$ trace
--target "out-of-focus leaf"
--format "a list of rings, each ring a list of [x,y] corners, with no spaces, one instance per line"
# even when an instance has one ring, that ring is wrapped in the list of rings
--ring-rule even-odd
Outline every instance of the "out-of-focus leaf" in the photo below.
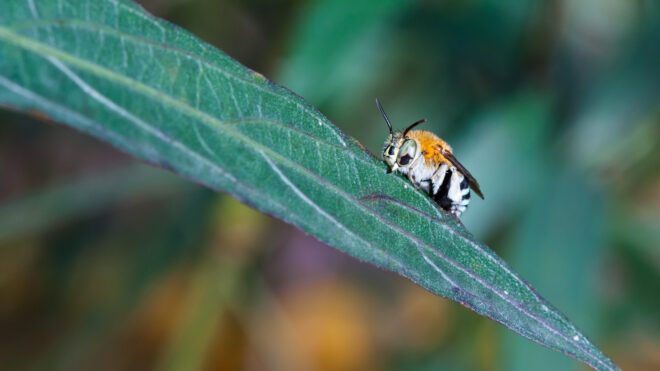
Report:
[[[657,131],[660,91],[660,81],[656,75],[657,67],[660,62],[660,53],[656,47],[660,29],[657,22],[652,22],[650,27],[639,28],[636,41],[626,47],[614,66],[601,76],[581,95],[581,105],[577,110],[574,124],[566,136],[570,145],[568,153],[572,156],[571,160],[587,168],[604,168],[613,162],[621,162],[625,165],[649,154],[657,139],[653,136]],[[650,11],[649,16],[657,16],[656,12]],[[624,7],[635,7],[626,2]]]
[[[142,307],[158,296],[161,288],[177,290],[180,271],[176,268],[188,264],[200,254],[207,229],[208,216],[219,195],[204,188],[193,187],[193,191],[185,193],[159,208],[160,218],[149,220],[136,216],[142,223],[125,222],[131,226],[114,226],[109,233],[90,233],[84,242],[85,246],[100,246],[95,250],[82,249],[68,258],[70,263],[53,276],[58,281],[54,290],[69,291],[65,296],[77,299],[67,301],[67,305],[81,305],[82,316],[75,316],[75,321],[65,321],[66,329],[55,343],[40,349],[42,354],[29,363],[31,369],[46,369],[51,367],[54,359],[64,369],[89,369],[89,356],[99,349],[107,349],[112,360],[107,367],[111,369],[122,369],[125,365],[122,360],[127,348],[138,347],[150,348],[154,339],[147,330],[140,333],[143,337],[132,337],[119,348],[107,347],[105,335],[134,331],[133,316],[140,315],[135,313],[136,307]],[[50,253],[63,248],[70,249],[81,238],[75,234],[73,238],[63,241],[46,240],[43,251]],[[50,302],[41,310],[45,313],[51,313],[55,305]],[[154,325],[139,321],[141,326],[149,327]],[[152,318],[156,323],[163,318]],[[10,258],[6,253],[2,258]],[[173,312],[175,308],[165,310]]]
[[[487,247],[474,239],[460,223],[436,207],[426,195],[411,188],[404,178],[385,174],[385,165],[369,154],[354,140],[346,136],[308,103],[171,24],[155,19],[129,1],[69,1],[5,0],[0,11],[0,103],[24,111],[36,111],[98,137],[131,154],[174,171],[214,189],[226,191],[254,207],[293,224],[354,257],[403,275],[433,292],[456,301],[530,339],[581,360],[599,370],[616,370],[616,365],[601,353],[569,320],[547,302]]]
[[[181,180],[161,170],[141,165],[133,165],[100,174],[87,175],[83,178],[49,187],[34,194],[10,201],[0,206],[0,243],[33,234],[38,234],[51,227],[94,212],[118,202],[157,197],[164,197],[191,187]]]
[[[483,189],[489,189],[487,202],[473,202],[463,217],[464,222],[477,237],[496,231],[511,220],[531,201],[538,197],[538,187],[543,184],[543,176],[547,171],[547,163],[543,158],[543,145],[548,136],[550,121],[550,113],[548,98],[542,95],[527,92],[523,92],[507,100],[507,104],[489,108],[477,116],[462,140],[453,141],[453,147],[463,163],[470,164],[470,171],[475,174]]]
[[[306,7],[299,18],[299,22],[294,28],[287,58],[279,73],[279,81],[316,105],[339,99],[345,102],[356,102],[355,97],[367,91],[367,87],[375,81],[382,79],[383,68],[374,68],[375,64],[382,65],[383,61],[379,59],[383,50],[389,48],[389,44],[380,45],[383,27],[400,9],[410,5],[404,1],[396,0],[371,1],[361,0],[323,0],[313,2]]]
[[[586,328],[594,330],[599,312],[595,297],[598,287],[594,284],[597,280],[599,261],[592,259],[603,246],[605,235],[605,221],[602,217],[602,200],[598,193],[588,187],[576,171],[570,171],[558,164],[554,169],[553,177],[544,181],[542,186],[537,189],[536,201],[517,229],[509,255],[512,261],[535,286],[543,289],[556,305],[568,312],[575,321]],[[502,334],[504,339],[503,344],[503,370],[527,370],[531,368],[542,370],[560,370],[579,369],[579,364],[539,347],[534,347],[529,344],[507,334]],[[569,219],[564,216],[568,211],[573,216]]]

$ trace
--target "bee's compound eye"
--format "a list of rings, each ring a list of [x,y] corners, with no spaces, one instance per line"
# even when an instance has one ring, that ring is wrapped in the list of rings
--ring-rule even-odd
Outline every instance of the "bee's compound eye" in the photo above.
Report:
[[[398,154],[398,163],[401,165],[407,165],[415,155],[417,149],[417,145],[415,141],[411,139],[404,141]]]

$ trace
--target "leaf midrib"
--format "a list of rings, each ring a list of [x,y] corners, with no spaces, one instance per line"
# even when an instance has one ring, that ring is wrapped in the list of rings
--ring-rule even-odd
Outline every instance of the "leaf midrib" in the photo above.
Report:
[[[287,94],[281,93],[291,93],[287,88],[277,85],[272,86],[283,91],[281,92],[276,92],[265,87],[249,79],[222,68],[201,56],[189,51],[167,44],[120,31],[104,25],[90,23],[76,19],[56,19],[54,20],[45,20],[21,22],[19,27],[6,27],[9,29],[16,30],[26,28],[31,24],[38,27],[51,27],[53,26],[63,28],[67,26],[71,26],[78,27],[93,31],[100,30],[110,35],[114,35],[121,39],[125,39],[138,43],[142,43],[174,52],[199,63],[227,77],[251,86],[265,93],[279,98],[283,98],[288,102],[302,108],[304,112],[318,121],[323,121],[326,128],[328,128],[342,145],[332,144],[342,148],[348,148],[344,140],[347,136],[339,129],[328,125],[326,118],[312,106],[294,100]],[[266,82],[268,80],[258,72],[248,69],[250,73]],[[204,48],[203,54],[207,52],[208,48]],[[318,138],[325,142],[326,140]]]
[[[437,249],[418,239],[397,225],[384,218],[345,191],[289,159],[234,130],[227,127],[226,123],[204,112],[198,110],[151,87],[93,63],[62,52],[41,43],[12,32],[10,28],[0,26],[0,37],[16,45],[39,54],[48,55],[68,62],[72,65],[125,86],[138,92],[174,106],[205,123],[225,132],[254,147],[259,152],[266,153],[286,166],[293,167],[306,176],[326,184],[336,194],[354,202],[368,214],[392,226],[397,232],[420,246],[435,252],[448,261],[452,261],[456,267],[473,278],[486,288],[496,293],[505,301],[513,305],[530,318],[538,322],[567,341],[585,354],[589,354],[595,361],[608,368],[609,366],[570,337],[555,329],[549,324],[538,319],[534,314],[529,312],[522,304],[499,291],[470,270],[453,260]],[[240,78],[202,60],[206,64],[227,76],[231,76],[271,94],[276,94],[260,86],[251,81]],[[192,54],[163,44],[153,43],[155,45],[184,53],[188,57],[201,61]],[[360,238],[363,242],[386,255],[396,262],[387,252]],[[450,232],[480,250],[473,242],[450,229]],[[374,163],[353,157],[363,163],[374,167]],[[199,156],[204,157],[183,144],[183,147]],[[340,222],[339,224],[354,235],[359,236]],[[214,165],[226,172],[222,166]],[[353,155],[350,150],[344,152]],[[140,39],[143,43],[149,41]]]
[[[300,105],[300,102],[293,101],[289,96],[279,94],[243,77],[221,68],[200,56],[186,50],[175,47],[171,45],[127,33],[122,32],[107,26],[99,24],[94,24],[76,19],[56,19],[50,20],[40,19],[42,20],[27,21],[13,24],[8,27],[0,26],[0,29],[13,30],[22,30],[34,27],[49,27],[54,26],[58,27],[75,26],[96,31],[100,30],[112,35],[122,38],[176,52],[200,63],[225,76],[252,86],[267,94],[278,97],[282,97],[292,104]],[[325,118],[307,106],[303,105],[304,111],[312,117],[318,120]],[[338,136],[342,136],[337,129],[331,128]],[[250,71],[260,76],[265,80],[265,77],[255,71]],[[17,34],[10,31],[13,35],[19,35]],[[341,147],[346,149],[346,146]],[[285,88],[279,87],[285,90]]]
[[[276,97],[282,97],[287,101],[298,106],[302,106],[312,119],[325,121],[325,117],[320,112],[292,100],[286,93],[294,94],[284,87],[272,84],[286,94],[278,94],[248,79],[234,74],[191,52],[162,43],[121,32],[100,24],[97,28],[121,38],[126,38],[138,43],[143,43],[175,52],[204,65],[217,72],[258,89]],[[360,156],[350,150],[340,138],[345,135],[340,129],[330,128],[330,131],[345,145],[341,146],[279,122],[278,124],[290,130],[304,133],[318,141],[343,150],[353,159],[378,170],[381,168],[367,158]],[[64,20],[21,22],[26,25],[32,23],[46,27],[68,23],[80,25],[91,30],[97,25],[77,20],[62,19]],[[10,31],[11,34],[16,35],[29,43],[33,43],[39,47],[50,51],[52,55],[60,55],[63,59],[76,60],[80,59],[32,40],[16,34]],[[199,112],[208,116],[216,123],[223,124],[231,123],[231,120],[225,122],[214,117],[205,112],[196,110],[186,104],[193,112]],[[435,211],[439,213],[437,209],[428,199],[427,195],[420,191],[416,190],[423,200]],[[115,74],[120,79],[126,77],[96,64],[87,62],[91,66],[107,71],[111,74]],[[162,93],[138,81],[126,78],[128,86],[132,86],[133,82],[143,85],[147,88],[152,89],[158,94]],[[400,184],[407,184],[406,180],[401,177],[395,177]],[[0,26],[0,30],[5,27],[8,31],[14,28]],[[374,156],[364,150],[367,157]],[[173,102],[180,103],[176,99],[169,97]],[[254,73],[265,79],[262,75],[252,71]],[[80,64],[79,67],[85,68]]]
[[[295,102],[286,94],[279,94],[243,77],[234,74],[191,52],[162,43],[130,34],[121,32],[103,25],[97,25],[77,20],[64,19],[50,21],[50,20],[22,22],[21,25],[33,24],[37,26],[59,26],[67,23],[80,25],[88,29],[97,28],[121,38],[129,39],[139,43],[143,43],[175,52],[200,63],[226,76],[254,87],[276,97],[281,97],[293,104],[300,106],[300,102]],[[206,123],[215,126],[232,123],[234,120],[225,121],[219,120],[205,112],[198,110],[138,81],[132,79],[101,66],[62,52],[11,31],[15,27],[6,27],[0,26],[0,37],[5,29],[7,34],[13,35],[27,45],[35,45],[31,49],[37,51],[42,50],[49,51],[50,55],[64,59],[81,68],[91,70],[101,75],[113,75],[120,80],[124,79],[125,84],[130,87],[137,85],[154,91],[156,95],[167,99],[172,103],[190,111],[199,113],[208,116],[211,121]],[[374,169],[382,169],[371,161],[353,152],[346,145],[340,146],[291,126],[279,122],[271,121],[288,129],[306,134],[318,141],[342,150],[353,159]],[[310,109],[309,107],[302,105],[306,113],[316,120],[326,119],[323,115]],[[338,129],[331,128],[332,132],[339,138],[346,135]],[[416,190],[425,202],[430,203],[425,194],[420,191]],[[406,180],[400,177],[394,177],[402,184],[407,184]],[[289,92],[285,87],[276,86],[284,91]],[[269,121],[267,119],[255,118],[255,120]],[[439,212],[436,207],[430,205],[434,211]]]
[[[256,149],[261,154],[268,153],[270,157],[287,166],[295,168],[304,175],[324,184],[329,188],[333,190],[335,194],[349,200],[356,201],[353,197],[338,187],[278,153],[245,136],[241,133],[231,129],[222,121],[173,98],[139,82],[90,62],[78,58],[51,48],[43,44],[13,33],[6,28],[0,26],[0,37],[28,50],[64,60],[77,67],[107,78],[109,80],[124,84],[128,89],[132,89],[149,96],[158,98],[177,107],[203,122],[231,135]],[[392,260],[401,265],[397,260],[389,256],[387,252],[380,249],[362,238],[343,224],[337,223],[367,245],[387,255]],[[355,202],[367,213],[379,219],[379,214],[374,213],[359,202]],[[182,147],[199,156],[203,156],[181,143]],[[207,160],[220,170],[227,172],[224,168],[212,162]],[[6,37],[10,35],[15,35],[13,39]],[[363,160],[361,161],[366,164],[371,164]]]

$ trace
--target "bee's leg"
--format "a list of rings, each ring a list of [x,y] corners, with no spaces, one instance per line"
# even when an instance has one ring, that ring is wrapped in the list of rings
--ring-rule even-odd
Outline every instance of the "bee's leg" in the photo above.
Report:
[[[410,180],[412,184],[415,189],[415,190],[419,190],[421,182],[420,183],[414,175],[411,175],[410,178]]]
[[[444,165],[446,169],[446,164],[441,163],[432,175],[431,178],[437,177],[435,176],[443,169],[443,165]],[[441,171],[443,173],[447,170],[445,169]]]
[[[417,191],[418,189],[419,191],[421,182],[419,182],[417,178],[412,174],[411,173],[410,179],[412,184]]]

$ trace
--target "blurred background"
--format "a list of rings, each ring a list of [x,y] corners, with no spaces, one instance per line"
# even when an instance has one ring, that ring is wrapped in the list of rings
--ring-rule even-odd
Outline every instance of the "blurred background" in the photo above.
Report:
[[[426,127],[452,143],[457,157],[478,178],[487,199],[475,199],[462,219],[468,228],[497,252],[625,370],[660,370],[660,4],[651,0],[509,1],[279,0],[140,0],[149,12],[177,24],[310,101],[343,130],[377,154],[388,131],[373,101],[379,96],[396,127],[401,128],[421,118],[430,119]],[[0,145],[0,369],[5,370],[179,370],[183,369],[256,370],[577,370],[586,366],[531,342],[457,304],[431,294],[400,277],[356,261],[288,225],[164,171],[145,166],[109,146],[66,127],[1,110]]]

